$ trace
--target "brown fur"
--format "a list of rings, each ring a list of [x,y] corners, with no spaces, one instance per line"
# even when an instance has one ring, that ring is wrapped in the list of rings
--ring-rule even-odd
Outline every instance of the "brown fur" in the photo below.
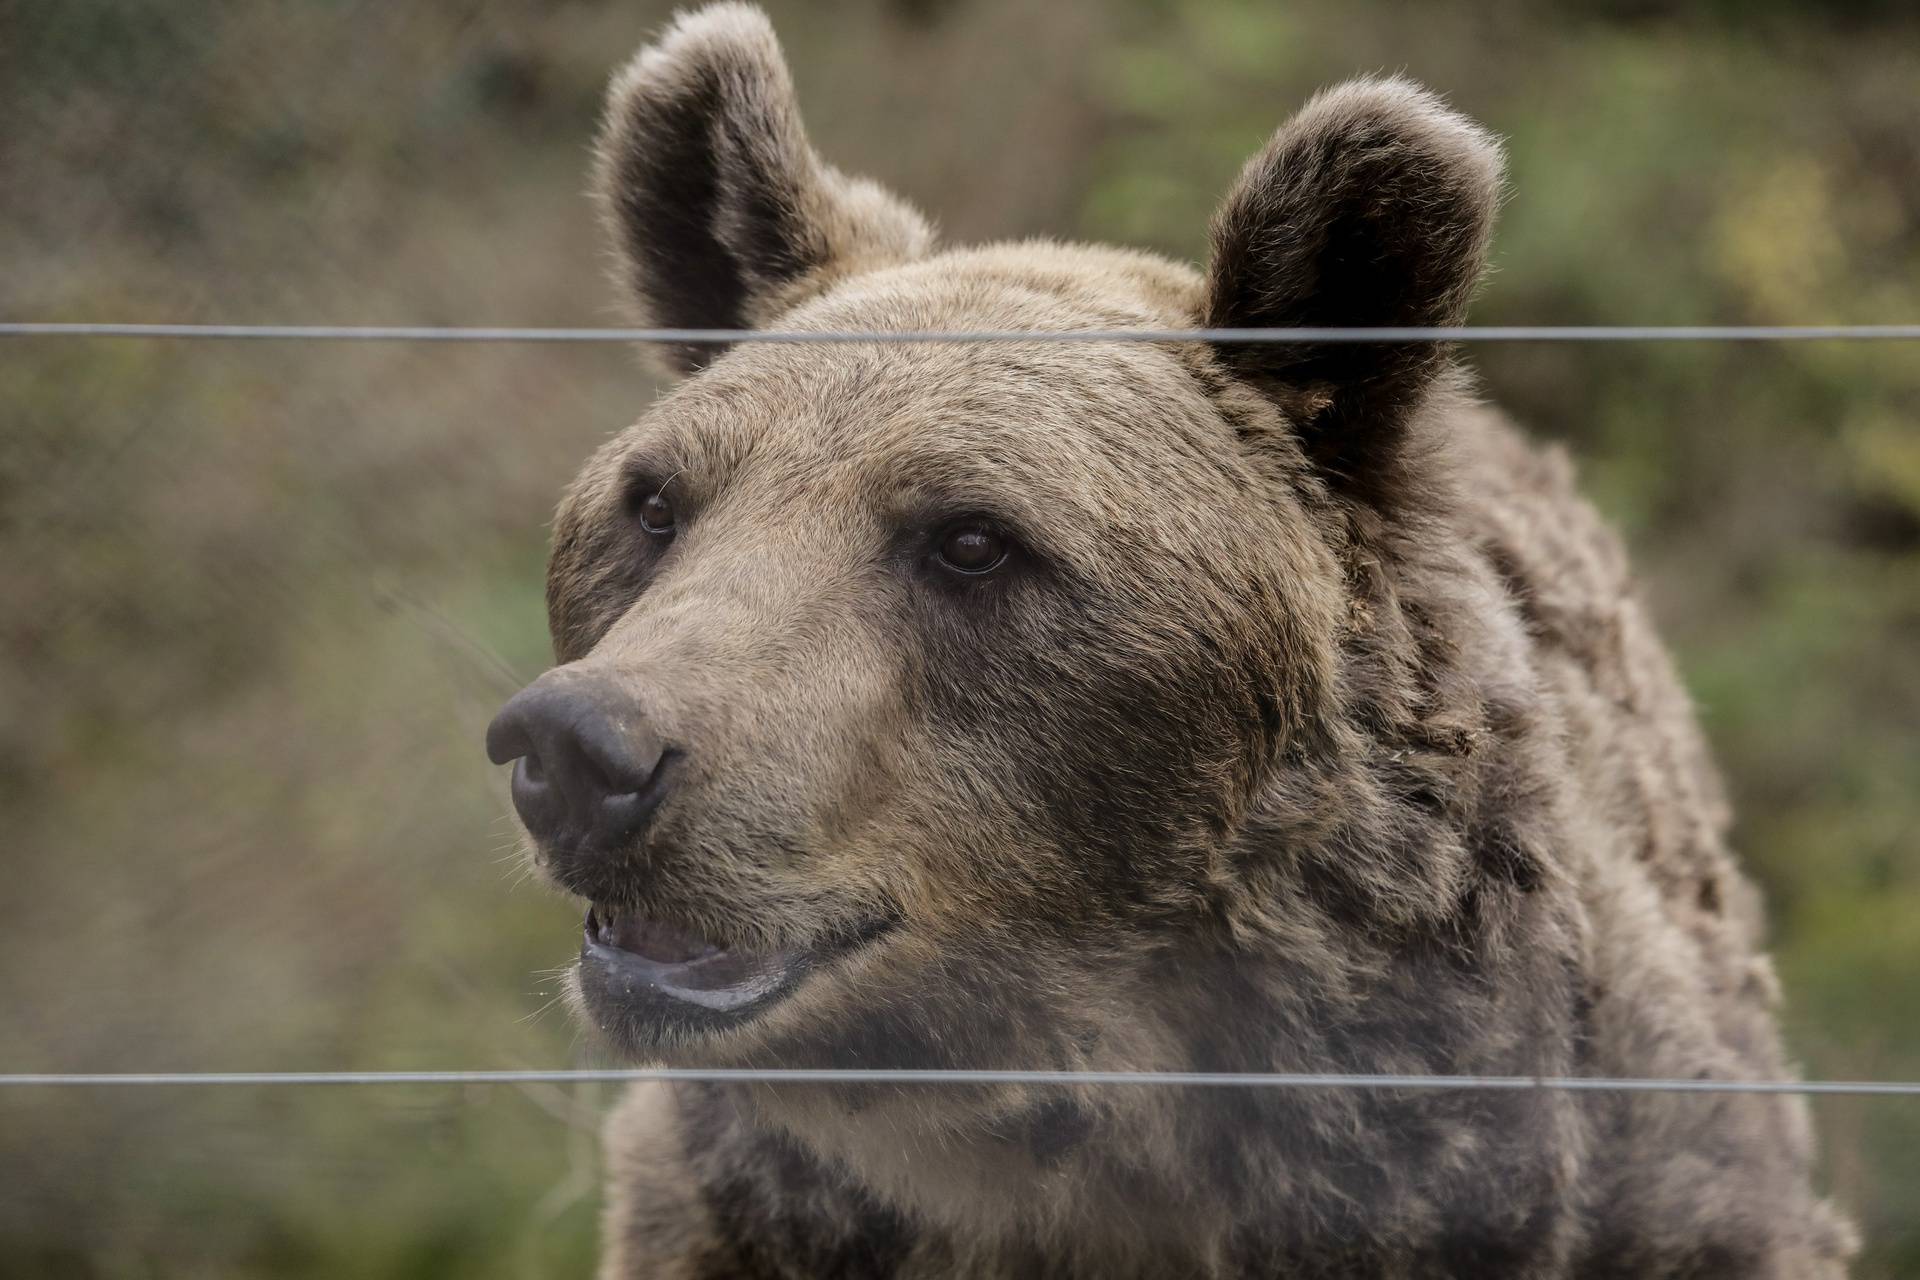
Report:
[[[1683,694],[1639,606],[1618,545],[1572,488],[1567,465],[1476,404],[1443,348],[1009,342],[986,345],[763,345],[675,353],[692,376],[589,462],[560,509],[548,593],[559,660],[620,686],[685,753],[686,769],[639,847],[593,865],[541,850],[562,885],[748,947],[864,937],[771,1008],[723,1031],[659,1033],[588,1012],[635,1056],[680,1064],[1783,1077],[1756,900],[1726,847],[1727,812]],[[656,1085],[639,1088],[614,1120],[606,1276],[1839,1277],[1849,1232],[1809,1188],[1810,1137],[1802,1103],[1782,1097],[1521,1092]],[[641,315],[661,324],[869,330],[1457,323],[1480,276],[1500,183],[1491,138],[1404,81],[1356,82],[1317,97],[1246,169],[1218,218],[1208,277],[1143,254],[1040,242],[935,252],[924,221],[894,198],[824,167],[805,142],[772,34],[757,10],[728,3],[685,17],[616,79],[600,153],[601,198]],[[929,539],[954,515],[991,515],[1021,548],[1000,574],[964,582],[929,569]],[[670,545],[637,533],[631,504],[665,484],[680,517]]]

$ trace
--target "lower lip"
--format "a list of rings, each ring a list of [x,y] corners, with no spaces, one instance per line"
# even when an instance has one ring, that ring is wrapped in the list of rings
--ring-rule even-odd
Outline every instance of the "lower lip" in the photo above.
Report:
[[[704,1011],[709,1014],[740,1015],[772,1001],[795,983],[802,967],[796,956],[781,954],[751,956],[724,950],[686,960],[659,960],[609,944],[590,910],[584,926],[581,953],[583,972],[590,966],[599,994],[618,1007],[639,1010],[651,1007],[669,1013],[677,1006],[686,1012]]]

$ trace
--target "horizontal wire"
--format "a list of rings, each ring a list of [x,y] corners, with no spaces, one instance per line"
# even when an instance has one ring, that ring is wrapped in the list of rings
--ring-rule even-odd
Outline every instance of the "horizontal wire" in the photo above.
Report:
[[[112,1073],[0,1073],[0,1087],[448,1085],[662,1081],[735,1083],[945,1085],[1110,1085],[1437,1090],[1551,1090],[1587,1092],[1920,1096],[1920,1082],[1876,1081],[1720,1080],[1647,1078],[1092,1071],[852,1069],[636,1068],[527,1070]]]
[[[728,344],[742,342],[801,344],[883,343],[946,344],[1028,341],[1079,342],[1155,342],[1371,344],[1419,341],[1476,342],[1920,341],[1920,324],[1755,326],[1518,326],[1223,328],[1172,329],[817,331],[674,328],[584,328],[0,322],[0,337],[137,338],[159,339],[468,342]]]

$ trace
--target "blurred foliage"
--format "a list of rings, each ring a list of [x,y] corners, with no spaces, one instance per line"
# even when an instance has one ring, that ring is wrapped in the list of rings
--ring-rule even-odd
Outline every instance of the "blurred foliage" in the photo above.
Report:
[[[565,1063],[579,1052],[564,1014],[540,1012],[571,949],[569,908],[541,890],[517,887],[503,788],[476,745],[498,698],[546,660],[539,590],[545,513],[582,455],[645,406],[650,384],[611,349],[12,341],[0,348],[0,772],[9,890],[0,900],[0,1038],[10,1070],[476,1067]],[[1912,322],[1920,313],[1920,17],[1895,0],[1681,4],[1675,0],[1437,3],[933,0],[813,4],[772,7],[823,151],[908,192],[960,239],[1052,233],[1133,241],[1197,260],[1217,193],[1276,123],[1317,87],[1361,71],[1404,68],[1509,138],[1513,193],[1479,320],[1492,323]],[[582,179],[600,88],[613,63],[666,16],[652,3],[0,1],[1,315],[45,319],[579,324],[612,317]],[[1742,847],[1771,896],[1794,1043],[1815,1075],[1920,1078],[1920,360],[1906,345],[1475,347],[1489,393],[1581,458],[1591,491],[1628,532],[1736,791]],[[588,1271],[598,1179],[591,1091],[418,1089],[0,1095],[0,1272],[40,1277],[578,1275]],[[1829,1099],[1819,1108],[1830,1181],[1868,1229],[1863,1278],[1920,1275],[1920,1106]]]

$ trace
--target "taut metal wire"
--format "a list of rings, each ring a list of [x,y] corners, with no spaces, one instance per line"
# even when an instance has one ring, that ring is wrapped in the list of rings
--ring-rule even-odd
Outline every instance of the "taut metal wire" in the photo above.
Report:
[[[1648,1078],[1090,1071],[716,1068],[637,1068],[528,1070],[107,1073],[0,1073],[0,1087],[111,1087],[200,1086],[247,1087],[353,1085],[459,1085],[665,1081],[723,1083],[839,1085],[1072,1086],[1078,1085],[1411,1090],[1450,1090],[1832,1095],[1847,1096],[1920,1096],[1920,1082],[1882,1081],[1713,1080]]]

